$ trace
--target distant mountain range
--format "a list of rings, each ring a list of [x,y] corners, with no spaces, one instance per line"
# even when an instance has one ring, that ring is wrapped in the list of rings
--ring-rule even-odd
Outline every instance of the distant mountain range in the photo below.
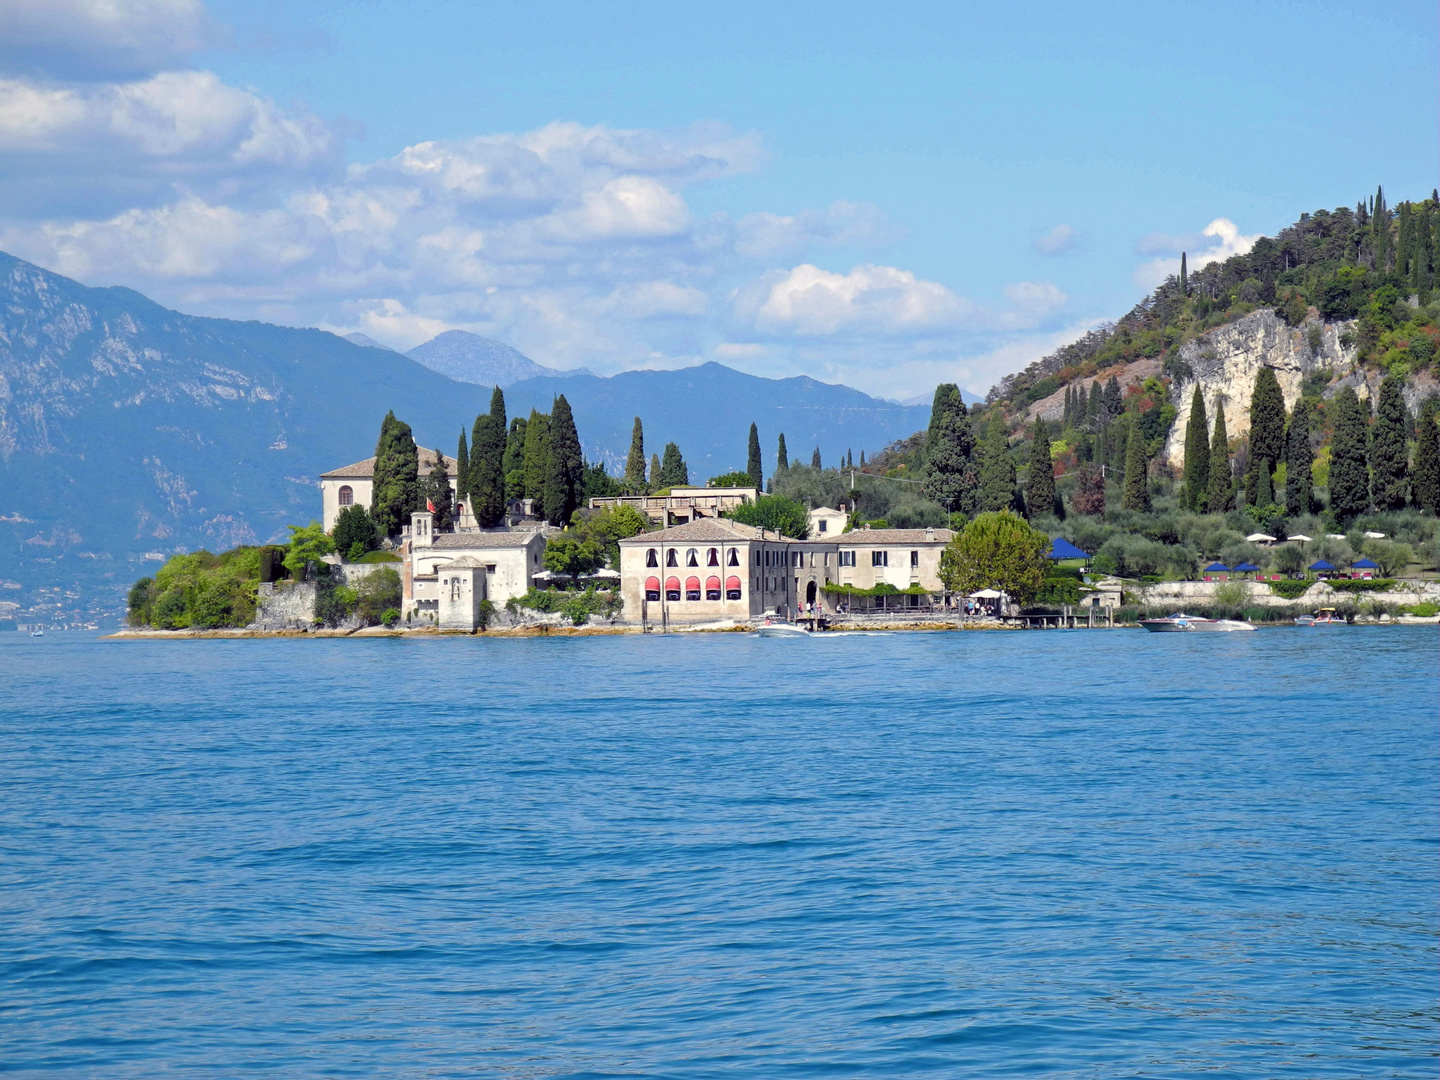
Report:
[[[91,288],[0,252],[0,600],[32,607],[45,597],[73,614],[90,601],[114,612],[127,585],[156,565],[145,556],[284,538],[286,527],[319,515],[318,473],[371,455],[381,419],[388,409],[411,424],[419,441],[453,454],[458,435],[488,403],[501,369],[472,366],[460,382],[394,350],[316,330],[191,316],[172,311],[127,288]],[[505,389],[510,415],[548,409],[557,393],[568,396],[589,459],[623,462],[634,416],[643,417],[648,453],[676,440],[697,479],[744,467],[748,427],[753,420],[762,433],[767,471],[774,465],[776,436],[785,431],[792,458],[807,460],[816,445],[828,463],[848,449],[873,451],[928,424],[928,405],[905,407],[807,378],[764,380],[713,363],[679,371],[633,371],[609,378],[544,369],[510,348],[454,331],[420,347],[446,345],[453,364],[470,355],[523,363],[539,371]]]

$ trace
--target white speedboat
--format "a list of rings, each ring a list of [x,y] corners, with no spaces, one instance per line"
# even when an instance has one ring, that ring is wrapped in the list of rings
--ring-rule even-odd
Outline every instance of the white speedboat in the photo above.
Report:
[[[1211,619],[1204,617],[1177,613],[1163,618],[1140,620],[1140,625],[1150,632],[1211,632],[1254,631],[1257,627],[1244,620]]]
[[[43,626],[31,631],[30,636],[33,637],[39,637],[44,636]]]
[[[767,623],[757,628],[756,633],[763,637],[807,637],[811,635],[811,631],[806,630],[794,625],[786,623]]]

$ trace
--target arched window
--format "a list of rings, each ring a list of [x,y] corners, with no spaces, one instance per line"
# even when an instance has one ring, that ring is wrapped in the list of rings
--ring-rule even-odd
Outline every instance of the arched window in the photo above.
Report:
[[[729,576],[726,582],[726,599],[731,600],[737,600],[741,599],[741,579],[736,576]]]
[[[656,549],[647,549],[646,560],[645,566],[649,567],[659,567],[658,556]]]
[[[338,505],[346,507],[353,505],[354,499],[353,489],[347,485],[342,485],[338,491]]]
[[[658,577],[653,576],[646,579],[645,586],[645,599],[649,601],[656,601],[660,600],[660,581]]]
[[[740,565],[738,557],[737,549],[731,548],[729,551],[726,565],[734,567]]]
[[[685,599],[688,601],[699,601],[701,598],[701,590],[699,577],[687,577],[685,584]]]
[[[666,567],[674,567],[678,566],[677,553],[675,549],[672,549],[667,552],[666,559]]]
[[[709,601],[717,601],[722,598],[721,579],[717,576],[710,576],[706,579],[705,586],[705,599]]]
[[[685,565],[688,567],[695,567],[699,566],[696,549],[688,549],[686,556],[686,561]]]
[[[716,567],[720,565],[718,549],[712,548],[708,550],[707,559],[707,566]]]
[[[678,578],[672,576],[667,578],[665,585],[666,601],[679,601],[681,597],[680,582]]]

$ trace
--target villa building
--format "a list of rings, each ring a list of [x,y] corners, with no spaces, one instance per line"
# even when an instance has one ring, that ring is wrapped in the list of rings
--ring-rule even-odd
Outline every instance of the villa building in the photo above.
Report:
[[[371,505],[374,469],[376,460],[374,456],[320,475],[322,502],[322,527],[327,533],[333,531],[340,512],[352,505],[361,505],[369,509]],[[457,526],[466,527],[474,524],[465,507],[459,503],[457,480],[457,462],[454,457],[444,456],[452,490],[456,495]],[[420,447],[418,451],[419,475],[422,479],[429,476],[439,455],[436,450]]]
[[[849,516],[845,510],[826,507],[818,507],[809,511],[809,537],[816,539],[832,539],[838,537],[845,529]]]
[[[487,600],[499,607],[512,597],[523,596],[534,585],[534,575],[541,570],[545,538],[542,528],[527,529],[436,533],[431,513],[415,513],[399,547],[402,560],[402,617],[408,619],[432,619],[444,628],[474,630],[478,624],[461,627],[456,621],[473,604],[476,614],[480,602]]]
[[[668,495],[644,495],[591,498],[589,502],[590,508],[629,506],[646,515],[652,523],[665,528],[702,519],[717,519],[723,513],[748,502],[755,503],[760,493],[758,488],[750,487],[718,488],[696,487],[673,487]]]

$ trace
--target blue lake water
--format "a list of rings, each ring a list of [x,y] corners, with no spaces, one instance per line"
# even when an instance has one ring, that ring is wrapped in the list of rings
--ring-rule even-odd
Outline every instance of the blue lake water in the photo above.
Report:
[[[1277,629],[1242,635],[1148,635],[1140,631],[918,634],[787,642],[735,635],[505,640],[106,642],[75,634],[0,636],[0,1071],[98,1076],[923,1077],[1055,1076],[1434,1077],[1437,1065],[1440,892],[1440,632],[1423,628]]]

